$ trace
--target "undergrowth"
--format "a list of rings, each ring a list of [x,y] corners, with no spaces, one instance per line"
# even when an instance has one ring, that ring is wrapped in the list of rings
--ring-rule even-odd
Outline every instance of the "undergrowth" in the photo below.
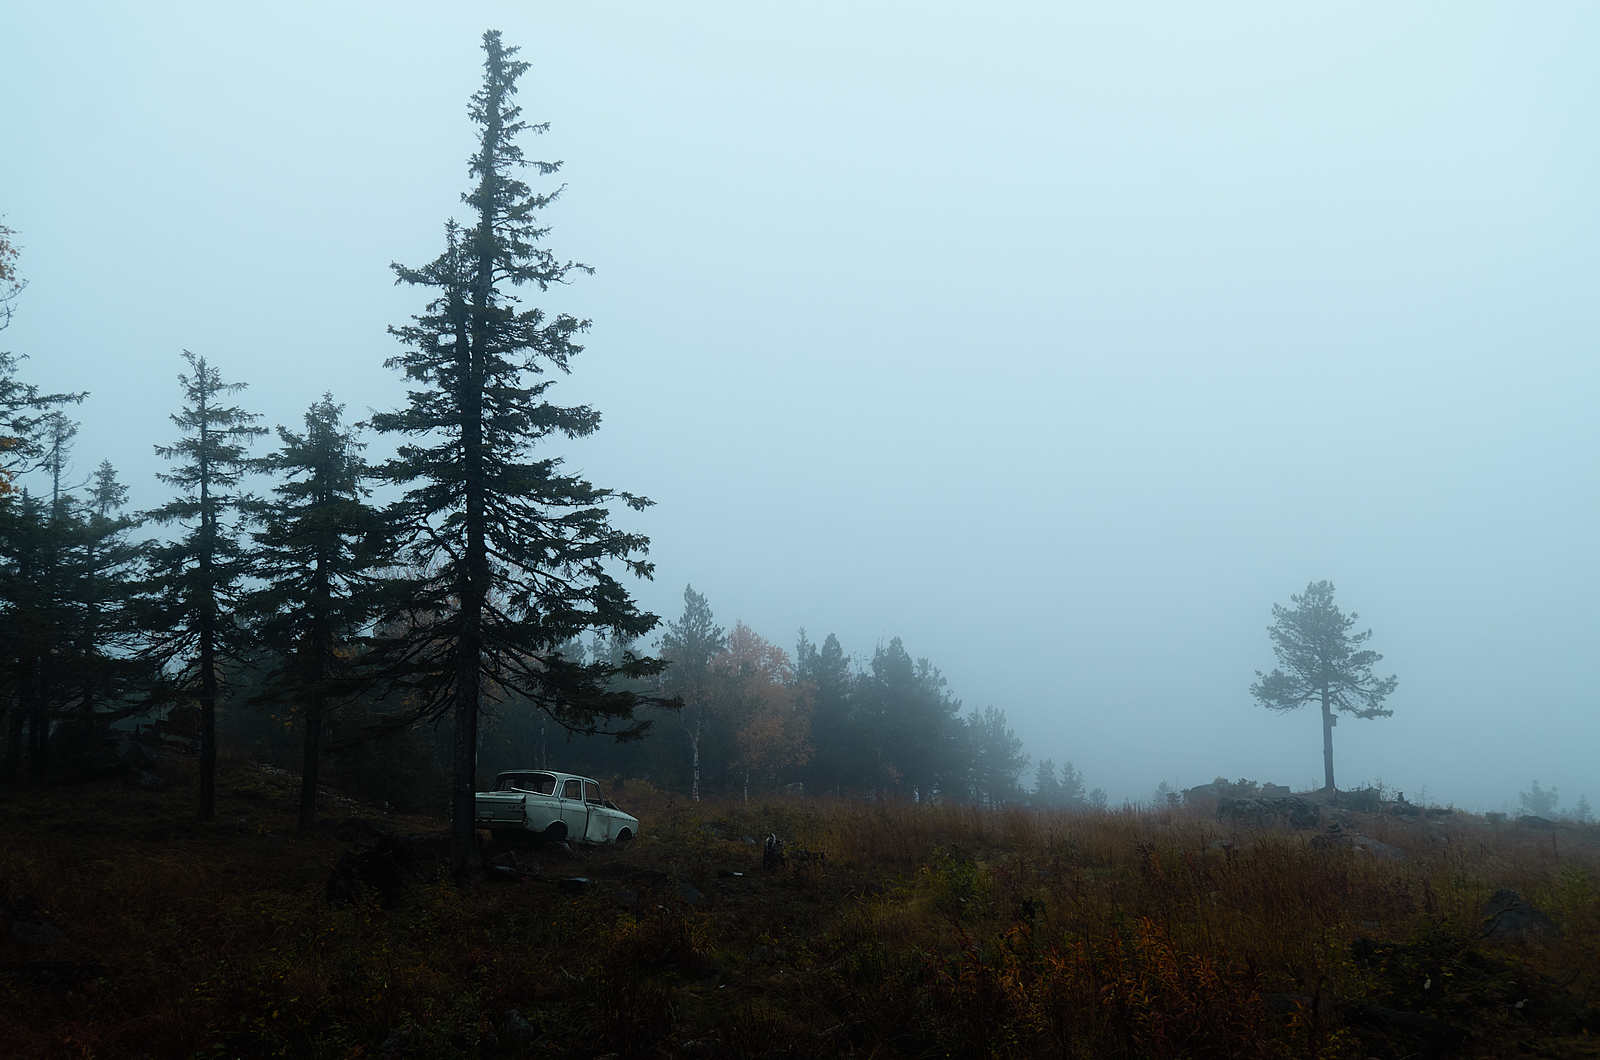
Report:
[[[1592,828],[1539,832],[1462,815],[1424,819],[1341,812],[1344,826],[1405,854],[1395,859],[1281,830],[1240,831],[1184,810],[1075,814],[836,800],[690,803],[633,783],[619,799],[644,822],[632,845],[562,854],[550,848],[517,854],[524,883],[454,882],[430,864],[414,868],[394,910],[369,895],[349,905],[328,905],[323,884],[346,846],[330,827],[293,837],[294,781],[235,760],[220,777],[218,821],[193,822],[184,777],[167,793],[127,789],[115,778],[9,794],[0,805],[0,904],[11,924],[47,924],[56,934],[9,930],[0,942],[0,1054],[33,1057],[833,1057],[1387,1057],[1518,1052],[1588,1056],[1600,921],[1600,835]],[[1485,900],[1509,886],[1562,927],[1559,938],[1493,943],[1480,937]],[[761,839],[782,838],[788,863],[764,869]],[[440,830],[436,819],[382,817],[397,832]],[[569,893],[556,880],[588,879]]]

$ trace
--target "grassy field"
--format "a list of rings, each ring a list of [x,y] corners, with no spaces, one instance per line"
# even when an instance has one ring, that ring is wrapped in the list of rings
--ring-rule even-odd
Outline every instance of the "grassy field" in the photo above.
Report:
[[[169,791],[138,790],[117,776],[8,794],[0,808],[0,1055],[26,1057],[1232,1057],[1595,1056],[1600,829],[1492,823],[1465,813],[1405,816],[1323,809],[1321,832],[1236,828],[1200,811],[1071,814],[818,800],[689,803],[633,782],[609,793],[642,821],[642,837],[622,848],[520,851],[515,882],[452,882],[424,852],[388,910],[372,891],[352,903],[326,901],[330,868],[375,831],[336,826],[341,817],[365,817],[400,835],[439,832],[444,823],[330,801],[328,825],[305,837],[292,834],[297,778],[233,759],[219,773],[217,821],[196,823],[191,764],[168,765]],[[1560,937],[1483,938],[1485,901],[1511,887],[1560,925]],[[786,840],[789,864],[764,870],[759,842],[770,832]],[[1332,822],[1379,845],[1318,839]]]

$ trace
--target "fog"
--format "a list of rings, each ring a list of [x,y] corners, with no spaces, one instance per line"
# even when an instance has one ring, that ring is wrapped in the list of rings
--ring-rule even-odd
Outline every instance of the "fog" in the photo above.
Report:
[[[672,618],[691,582],[727,625],[741,619],[782,645],[832,632],[856,656],[895,636],[939,667],[967,708],[1001,707],[1034,758],[1069,759],[1115,802],[1222,776],[1321,786],[1320,724],[1314,708],[1276,716],[1249,697],[1256,670],[1271,670],[1271,606],[1326,578],[1400,681],[1390,719],[1345,720],[1334,733],[1340,786],[1378,779],[1435,802],[1503,810],[1533,781],[1593,798],[1600,563],[1596,559],[1600,298],[1600,12],[1588,5],[960,4],[279,4],[252,12],[203,4],[73,5],[0,3],[0,214],[17,233],[26,287],[0,347],[28,357],[22,375],[48,389],[86,389],[75,469],[115,462],[142,508],[165,499],[152,446],[173,441],[182,349],[207,356],[268,424],[291,424],[326,389],[358,415],[400,403],[389,327],[422,308],[418,291],[394,286],[390,264],[430,261],[466,184],[482,31],[497,27],[531,64],[519,97],[529,121],[552,123],[528,156],[564,160],[549,246],[597,270],[536,303],[592,319],[584,353],[552,396],[601,408],[603,430],[564,455],[598,484],[646,494],[657,506],[618,521],[651,536],[656,579],[634,586],[646,607]]]

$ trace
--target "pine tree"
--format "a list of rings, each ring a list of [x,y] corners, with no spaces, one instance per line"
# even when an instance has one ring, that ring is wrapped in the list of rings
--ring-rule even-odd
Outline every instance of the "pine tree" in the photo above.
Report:
[[[1026,768],[1028,757],[1022,753],[1022,742],[1008,726],[1005,712],[989,705],[983,712],[974,711],[964,719],[967,751],[970,763],[971,791],[974,801],[996,809],[1021,795],[1018,779]]]
[[[149,620],[157,635],[152,654],[168,668],[178,667],[171,693],[197,698],[200,712],[200,819],[211,819],[215,809],[216,719],[221,659],[239,653],[241,636],[233,615],[249,565],[242,539],[243,528],[257,508],[258,500],[237,488],[253,467],[247,447],[266,430],[253,424],[260,416],[222,402],[248,384],[226,383],[206,359],[184,351],[191,373],[179,375],[186,405],[171,418],[184,434],[174,445],[156,447],[157,455],[174,463],[171,472],[157,476],[179,491],[179,496],[147,514],[160,524],[177,523],[185,530],[179,539],[153,550],[154,584],[160,598]]]
[[[354,694],[356,637],[377,612],[384,583],[376,572],[389,561],[378,512],[365,502],[370,471],[361,455],[363,446],[341,420],[343,409],[328,393],[305,413],[303,435],[279,426],[280,448],[259,466],[284,478],[273,490],[274,500],[264,507],[253,571],[261,585],[247,596],[242,609],[253,619],[253,628],[274,658],[261,696],[294,703],[303,728],[303,765],[298,827],[304,832],[315,824],[319,757],[325,712],[330,702]]]
[[[1336,711],[1367,719],[1392,715],[1393,711],[1381,706],[1397,685],[1397,677],[1375,678],[1372,668],[1384,656],[1362,646],[1371,638],[1371,630],[1350,634],[1360,616],[1343,614],[1333,601],[1335,588],[1330,581],[1310,583],[1303,594],[1290,596],[1294,608],[1273,607],[1274,624],[1268,630],[1279,666],[1269,674],[1257,673],[1258,681],[1249,688],[1252,695],[1266,708],[1283,713],[1315,702],[1321,709],[1326,792],[1335,793],[1332,730],[1336,723]]]
[[[411,693],[423,714],[453,716],[455,728],[451,810],[452,858],[459,873],[476,861],[474,798],[479,714],[489,700],[513,692],[522,694],[569,730],[636,740],[649,723],[633,719],[639,696],[610,687],[615,676],[642,677],[659,672],[659,662],[629,655],[621,666],[570,661],[556,650],[563,642],[597,629],[637,638],[655,628],[656,617],[640,610],[612,573],[612,564],[648,578],[647,538],[613,528],[608,506],[619,501],[641,511],[649,501],[565,474],[559,457],[531,458],[532,447],[558,437],[580,438],[598,429],[599,414],[587,406],[561,407],[546,401],[551,369],[567,372],[586,321],[519,306],[510,289],[535,286],[541,293],[589,267],[559,260],[539,243],[548,232],[536,219],[561,190],[536,195],[516,174],[527,165],[544,177],[557,173],[560,163],[529,162],[516,142],[521,134],[547,128],[527,125],[513,101],[517,79],[528,69],[492,30],[484,35],[484,81],[469,110],[479,137],[468,171],[477,184],[462,198],[474,215],[470,228],[447,224],[445,251],[424,268],[395,267],[401,281],[432,289],[434,297],[413,324],[391,330],[408,349],[388,363],[403,370],[414,387],[404,409],[372,418],[376,429],[417,439],[402,446],[383,474],[408,488],[392,512],[408,561],[420,574],[409,585],[406,605],[385,617],[389,639],[379,654],[391,687]]]

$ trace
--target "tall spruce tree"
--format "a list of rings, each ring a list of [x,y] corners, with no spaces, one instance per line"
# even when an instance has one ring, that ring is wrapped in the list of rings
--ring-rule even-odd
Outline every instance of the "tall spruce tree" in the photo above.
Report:
[[[303,729],[303,765],[298,827],[302,832],[314,826],[321,740],[327,707],[354,694],[356,638],[377,612],[384,583],[376,574],[389,560],[378,512],[365,502],[371,473],[360,453],[364,446],[342,421],[343,408],[327,394],[304,414],[304,434],[279,426],[280,449],[262,461],[260,467],[284,479],[273,489],[274,499],[264,507],[253,569],[260,586],[246,597],[243,608],[273,659],[262,696],[291,703]]]
[[[80,508],[80,527],[73,551],[76,655],[75,674],[89,745],[94,746],[111,722],[143,711],[142,695],[154,685],[159,675],[137,650],[144,638],[137,617],[144,587],[140,580],[149,550],[147,544],[129,540],[139,520],[121,513],[129,493],[108,461],[102,461],[90,482],[88,497]]]
[[[146,514],[160,524],[177,523],[185,530],[178,539],[153,550],[154,585],[159,597],[151,617],[156,636],[153,651],[173,676],[172,694],[197,700],[199,708],[200,778],[199,818],[210,819],[215,811],[216,721],[221,659],[239,653],[241,634],[233,616],[250,563],[241,537],[257,506],[257,499],[238,488],[253,466],[247,448],[267,430],[254,425],[259,416],[224,402],[247,383],[226,383],[205,358],[183,352],[192,372],[179,375],[186,405],[171,418],[183,435],[173,446],[156,446],[157,455],[174,463],[171,471],[157,477],[177,489],[179,496]]]
[[[559,457],[534,458],[531,450],[554,437],[579,438],[596,431],[600,417],[590,406],[557,406],[547,401],[548,370],[568,371],[586,321],[520,306],[511,289],[535,286],[541,293],[589,267],[559,260],[539,242],[549,231],[536,220],[561,190],[535,194],[516,174],[526,166],[545,177],[557,173],[560,163],[529,161],[516,141],[522,134],[546,129],[526,123],[513,101],[524,64],[493,30],[484,35],[484,79],[469,108],[479,137],[468,167],[475,186],[462,197],[473,216],[469,226],[446,225],[445,252],[423,268],[395,267],[400,281],[431,289],[433,298],[411,325],[391,329],[407,350],[389,362],[414,384],[404,409],[372,417],[375,429],[411,437],[383,473],[408,489],[392,511],[410,565],[421,573],[410,583],[406,605],[387,614],[377,658],[391,687],[410,692],[422,713],[454,717],[454,746],[451,812],[452,858],[458,874],[476,863],[474,804],[479,715],[490,701],[511,691],[521,694],[570,731],[637,739],[649,723],[633,719],[640,697],[614,678],[644,678],[659,672],[661,663],[629,654],[621,664],[570,660],[557,649],[572,638],[601,628],[626,637],[643,636],[659,619],[639,609],[612,572],[614,566],[648,578],[647,538],[611,526],[609,505],[619,501],[638,511],[651,503],[642,497],[601,488],[563,471]]]

